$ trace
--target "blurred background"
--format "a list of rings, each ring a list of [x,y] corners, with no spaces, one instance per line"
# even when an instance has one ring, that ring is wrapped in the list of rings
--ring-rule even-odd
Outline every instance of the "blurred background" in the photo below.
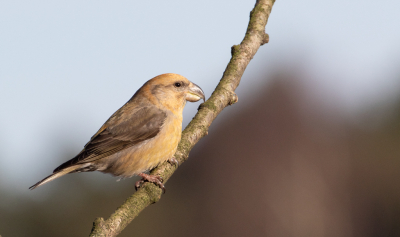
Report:
[[[275,2],[266,30],[270,37],[270,43],[261,47],[245,72],[238,90],[239,102],[225,109],[211,126],[208,136],[202,139],[191,152],[189,160],[182,165],[166,185],[167,191],[160,201],[146,209],[119,236],[259,236],[400,236],[400,43],[399,16],[400,1],[345,0],[331,1],[308,0],[300,1],[288,0]],[[121,180],[98,172],[67,175],[32,191],[27,188],[50,174],[55,167],[76,155],[107,118],[128,100],[145,81],[159,74],[171,72],[183,75],[202,87],[208,98],[217,84],[230,58],[230,47],[241,42],[255,1],[206,0],[197,2],[176,0],[166,1],[0,1],[0,236],[87,236],[96,217],[108,217],[134,190],[135,178]],[[189,103],[184,112],[185,126],[194,115],[199,103]]]

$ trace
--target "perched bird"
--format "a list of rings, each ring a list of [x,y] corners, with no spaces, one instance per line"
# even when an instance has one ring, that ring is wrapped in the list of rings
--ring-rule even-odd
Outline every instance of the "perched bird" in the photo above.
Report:
[[[30,187],[32,189],[51,181],[68,173],[98,171],[123,178],[139,175],[143,179],[135,184],[137,188],[145,180],[155,183],[165,191],[161,177],[143,173],[150,170],[166,160],[177,164],[177,160],[173,157],[181,137],[182,127],[182,114],[186,101],[195,102],[201,99],[205,100],[205,95],[201,88],[181,75],[169,73],[160,75],[149,80],[137,91],[129,101],[113,114],[91,138],[80,153],[72,159],[62,164],[54,170],[52,174]]]

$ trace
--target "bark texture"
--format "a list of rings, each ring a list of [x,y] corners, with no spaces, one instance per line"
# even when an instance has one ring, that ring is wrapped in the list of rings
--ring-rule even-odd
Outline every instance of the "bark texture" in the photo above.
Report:
[[[183,132],[175,157],[181,164],[188,159],[189,153],[196,143],[203,137],[208,134],[208,130],[211,124],[217,116],[224,108],[237,102],[238,98],[235,91],[247,66],[261,45],[265,44],[269,41],[269,37],[265,32],[265,28],[275,0],[257,0],[254,8],[250,14],[250,19],[245,36],[241,44],[232,46],[231,51],[232,57],[218,85],[209,99],[204,103],[200,105],[196,115]],[[145,208],[151,204],[155,203],[161,198],[162,190],[152,183],[145,182],[140,189],[131,196],[106,220],[102,218],[97,218],[94,222],[90,237],[112,237],[116,236]],[[160,165],[151,172],[152,175],[158,175],[162,177],[165,183],[173,174],[177,167],[167,162]]]

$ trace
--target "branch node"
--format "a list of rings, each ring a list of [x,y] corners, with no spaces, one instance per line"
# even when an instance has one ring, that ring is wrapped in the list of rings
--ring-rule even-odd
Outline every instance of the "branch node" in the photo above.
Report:
[[[263,45],[269,42],[269,35],[265,33],[264,33],[262,37],[262,40],[261,45]]]
[[[231,92],[230,99],[228,104],[231,105],[232,105],[238,102],[238,96],[233,92]]]
[[[206,103],[201,103],[198,108],[197,110],[199,111],[200,110],[204,108],[206,106],[204,104]]]
[[[97,217],[93,223],[92,229],[91,232],[91,237],[92,235],[93,234],[94,234],[93,236],[99,233],[100,233],[104,226],[104,222],[105,222],[103,218],[99,217],[98,219]]]
[[[231,56],[233,57],[235,54],[239,52],[240,46],[241,45],[233,45],[231,48]]]

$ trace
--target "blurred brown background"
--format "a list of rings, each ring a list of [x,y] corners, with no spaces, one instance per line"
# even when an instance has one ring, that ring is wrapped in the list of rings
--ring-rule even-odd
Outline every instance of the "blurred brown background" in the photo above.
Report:
[[[120,236],[353,236],[400,236],[400,186],[398,181],[400,177],[400,100],[390,105],[391,115],[378,125],[368,120],[375,113],[372,107],[356,120],[349,121],[333,112],[327,111],[311,98],[299,75],[294,72],[278,71],[270,81],[255,89],[253,94],[239,98],[239,103],[227,108],[211,127],[209,134],[193,150],[188,161],[181,166],[167,185],[167,192],[158,203],[147,208]],[[134,191],[134,178],[117,182],[114,178],[98,173],[69,175],[32,192],[50,192],[45,200],[30,200],[2,193],[1,200],[0,228],[3,236],[84,236],[88,234],[93,220],[98,216],[107,217]],[[85,182],[84,176],[89,176],[97,182]],[[102,188],[93,187],[88,183],[95,183]],[[72,156],[66,150],[65,159]],[[263,79],[263,72],[257,76]]]

